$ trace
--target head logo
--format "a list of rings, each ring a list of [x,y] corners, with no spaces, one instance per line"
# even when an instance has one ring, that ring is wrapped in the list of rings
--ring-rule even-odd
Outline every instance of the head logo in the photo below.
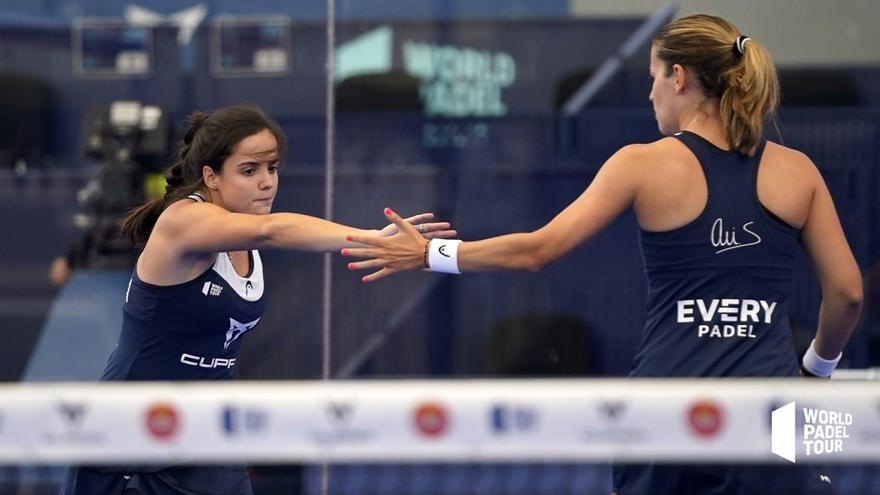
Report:
[[[601,416],[607,420],[612,421],[616,421],[621,419],[626,410],[626,403],[622,401],[603,401],[598,406]]]
[[[63,402],[58,405],[59,412],[67,424],[77,426],[82,422],[86,412],[86,407],[81,403],[71,403]]]
[[[88,407],[85,403],[63,401],[56,404],[56,410],[62,426],[60,429],[48,427],[42,434],[42,438],[47,444],[56,445],[99,445],[106,440],[107,433],[97,428],[89,428],[85,420],[88,413]]]
[[[577,434],[579,439],[593,445],[605,444],[610,445],[637,445],[646,441],[651,435],[650,429],[647,425],[629,424],[626,418],[630,406],[625,400],[617,399],[603,399],[595,406],[596,420],[592,420],[582,429]]]
[[[341,400],[332,400],[323,405],[323,413],[326,424],[325,426],[313,425],[316,427],[310,430],[314,440],[323,445],[331,445],[361,443],[369,440],[374,436],[373,425],[359,425],[356,416],[358,408],[357,403]]]
[[[707,439],[714,437],[720,432],[723,427],[724,420],[722,408],[716,403],[708,400],[703,400],[695,403],[688,409],[688,418],[691,428],[697,436]]]
[[[350,421],[354,413],[354,405],[346,402],[330,402],[325,408],[326,417],[333,426],[340,427],[346,426]]]
[[[419,432],[428,437],[436,438],[442,435],[445,431],[448,425],[448,414],[445,407],[439,403],[431,402],[427,402],[419,405],[416,409],[413,416],[414,422]]]
[[[149,407],[145,415],[145,421],[147,429],[152,436],[159,440],[170,440],[176,435],[179,425],[179,421],[178,414],[175,408],[169,404],[163,403],[158,403]]]

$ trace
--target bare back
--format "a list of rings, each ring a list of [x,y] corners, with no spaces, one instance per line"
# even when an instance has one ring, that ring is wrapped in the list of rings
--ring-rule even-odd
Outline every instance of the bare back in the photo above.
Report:
[[[640,226],[647,231],[660,231],[671,230],[685,225],[696,219],[706,206],[708,195],[706,181],[697,158],[685,145],[675,138],[666,138],[644,146],[651,149],[648,154],[656,159],[653,164],[645,164],[639,189],[634,203],[634,207]],[[805,225],[816,186],[817,173],[811,162],[801,153],[774,143],[768,142],[761,158],[757,183],[757,192],[760,203],[771,212],[793,227],[799,229]]]

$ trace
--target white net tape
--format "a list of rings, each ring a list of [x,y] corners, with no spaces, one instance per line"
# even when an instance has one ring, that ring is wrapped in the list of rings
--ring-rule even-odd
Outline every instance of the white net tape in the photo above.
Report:
[[[684,461],[787,462],[783,457],[803,462],[880,461],[880,388],[869,382],[796,379],[766,380],[572,380],[285,382],[238,382],[230,384],[176,384],[164,383],[7,385],[0,388],[0,464],[78,462],[114,463],[247,461],[256,462],[608,461]]]

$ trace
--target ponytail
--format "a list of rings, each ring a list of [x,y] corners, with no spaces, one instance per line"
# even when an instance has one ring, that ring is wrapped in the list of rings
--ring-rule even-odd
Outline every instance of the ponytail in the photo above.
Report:
[[[198,178],[192,177],[187,177],[187,173],[192,167],[186,167],[187,160],[196,133],[203,125],[209,114],[201,112],[196,112],[189,117],[189,125],[178,151],[178,159],[164,174],[166,183],[164,196],[149,202],[133,210],[121,221],[120,226],[122,232],[134,246],[143,246],[146,242],[159,217],[168,205],[200,189],[203,184],[200,167],[198,171]]]
[[[763,136],[765,119],[772,119],[779,103],[779,84],[775,68],[767,50],[756,41],[742,35],[737,27],[720,17],[699,14],[680,18],[665,26],[654,40],[657,57],[665,62],[669,72],[675,63],[689,68],[699,82],[707,97],[718,98],[720,103],[720,116],[723,123],[727,140],[731,147],[744,154],[753,156]]]
[[[779,86],[776,70],[766,49],[758,43],[749,39],[742,47],[743,51],[739,62],[721,75],[726,87],[720,98],[720,111],[728,140],[735,149],[750,156],[754,154],[763,134],[764,121],[768,116],[772,119],[779,102]]]

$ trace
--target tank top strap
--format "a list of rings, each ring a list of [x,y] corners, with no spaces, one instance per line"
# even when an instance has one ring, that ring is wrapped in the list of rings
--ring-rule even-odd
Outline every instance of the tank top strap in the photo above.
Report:
[[[688,131],[682,131],[673,136],[678,139],[696,156],[706,179],[708,191],[708,210],[718,209],[729,210],[738,206],[748,209],[755,207],[758,165],[767,140],[761,140],[754,156],[750,157],[735,150],[722,150],[704,138]]]

